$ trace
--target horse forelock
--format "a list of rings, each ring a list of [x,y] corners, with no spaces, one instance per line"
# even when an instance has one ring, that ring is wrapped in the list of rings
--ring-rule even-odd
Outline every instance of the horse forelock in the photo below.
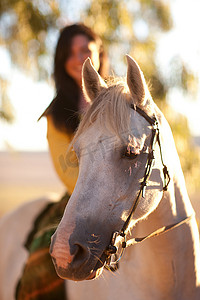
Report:
[[[130,110],[130,104],[134,103],[125,80],[126,79],[114,79],[108,83],[108,88],[103,88],[102,90],[89,108],[86,112],[79,126],[75,136],[74,141],[88,128],[95,122],[98,122],[99,128],[104,129],[117,135],[120,139],[124,140],[124,132],[128,132],[130,129],[130,119],[131,115]]]

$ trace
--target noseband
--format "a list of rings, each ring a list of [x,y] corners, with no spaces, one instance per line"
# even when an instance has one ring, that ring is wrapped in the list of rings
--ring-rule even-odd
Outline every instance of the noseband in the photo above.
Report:
[[[155,145],[157,141],[160,151],[161,162],[163,166],[163,174],[164,178],[163,183],[163,191],[167,190],[170,180],[170,176],[167,167],[164,163],[163,159],[161,143],[160,138],[159,124],[155,114],[152,118],[147,115],[145,111],[136,106],[132,105],[131,108],[133,109],[143,117],[145,118],[147,122],[151,125],[152,129],[152,134],[150,144],[149,151],[144,174],[143,179],[141,183],[140,189],[134,202],[130,210],[130,212],[123,226],[120,231],[115,231],[112,236],[111,241],[107,248],[106,247],[105,253],[107,257],[106,261],[105,268],[109,270],[114,271],[118,268],[118,263],[122,256],[126,247],[132,245],[142,242],[148,238],[156,236],[168,231],[188,221],[191,217],[186,218],[182,221],[171,225],[162,227],[145,237],[141,238],[135,238],[127,242],[126,239],[126,231],[130,223],[132,217],[136,209],[141,198],[145,198],[145,193],[149,178],[151,174],[154,160],[155,160],[154,151]],[[117,238],[119,238],[121,242],[121,251],[120,255],[117,255],[118,247],[117,249],[116,242]]]

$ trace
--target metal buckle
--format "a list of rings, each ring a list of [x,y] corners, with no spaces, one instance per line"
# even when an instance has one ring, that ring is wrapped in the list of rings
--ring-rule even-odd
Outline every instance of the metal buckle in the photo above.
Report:
[[[106,250],[105,251],[106,256],[107,254],[106,266],[105,264],[106,269],[113,271],[117,271],[115,270],[118,269],[118,263],[124,253],[126,246],[126,236],[124,232],[115,231],[112,236],[111,241]]]

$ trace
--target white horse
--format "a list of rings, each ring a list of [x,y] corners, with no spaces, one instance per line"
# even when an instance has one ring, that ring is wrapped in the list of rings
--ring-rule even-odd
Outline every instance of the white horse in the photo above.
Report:
[[[127,87],[126,83],[114,83],[108,87],[92,67],[89,60],[84,64],[83,77],[85,93],[91,102],[91,106],[81,123],[74,141],[74,147],[79,159],[80,171],[76,186],[67,206],[62,220],[52,240],[51,253],[58,273],[61,277],[73,280],[66,280],[67,299],[110,299],[110,297],[141,300],[162,299],[171,300],[200,299],[200,258],[199,235],[193,209],[188,197],[178,157],[169,127],[164,117],[151,98],[142,73],[135,61],[128,57]],[[0,220],[0,300],[14,300],[16,287],[28,255],[27,251],[23,246],[37,216],[52,199],[46,198],[24,204]],[[122,244],[126,249],[119,263],[119,268],[114,272],[104,270],[116,265],[114,256],[119,254]],[[141,239],[133,239],[140,236],[148,237],[140,244]],[[163,165],[167,167],[169,174],[163,171]],[[159,120],[159,126],[154,119],[154,115]],[[161,145],[157,142],[160,135]],[[155,160],[151,155],[153,149]],[[155,139],[151,139],[155,132]],[[84,280],[96,278],[96,280]]]
[[[51,248],[51,253],[58,275],[63,278],[81,282],[69,282],[68,287],[69,299],[120,299],[155,300],[200,299],[200,256],[199,233],[192,206],[188,197],[180,164],[170,129],[166,120],[151,98],[141,70],[137,64],[131,57],[127,56],[128,64],[127,83],[116,83],[106,86],[102,79],[92,66],[89,59],[85,62],[83,70],[83,84],[86,96],[92,104],[82,121],[74,139],[73,145],[79,160],[79,177],[62,219],[52,239]],[[120,254],[120,247],[127,248],[119,263],[119,269],[115,273],[104,270],[110,268],[110,264],[115,265],[116,256]],[[142,244],[136,244],[141,240],[133,237],[148,236]]]

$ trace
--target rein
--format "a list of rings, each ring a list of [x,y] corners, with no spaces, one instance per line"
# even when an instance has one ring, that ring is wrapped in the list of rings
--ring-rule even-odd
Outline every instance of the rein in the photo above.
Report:
[[[133,109],[146,119],[148,123],[152,126],[152,133],[147,161],[143,178],[138,194],[130,210],[130,212],[123,226],[120,231],[115,231],[112,236],[111,241],[107,248],[106,247],[105,253],[107,256],[105,268],[109,270],[114,271],[118,269],[118,263],[122,256],[124,252],[126,247],[140,243],[150,238],[160,235],[169,231],[189,221],[193,217],[191,216],[186,218],[179,222],[160,228],[148,235],[144,237],[140,238],[134,238],[126,242],[126,231],[130,223],[132,217],[137,207],[140,200],[145,197],[146,186],[148,185],[148,181],[152,171],[153,163],[155,159],[154,152],[154,148],[157,141],[159,146],[160,152],[161,162],[163,166],[163,174],[164,178],[163,185],[163,192],[167,190],[170,180],[170,176],[167,167],[164,163],[163,159],[161,143],[160,138],[159,124],[155,114],[152,118],[147,115],[146,112],[137,106],[131,105],[132,110]],[[122,239],[121,246],[122,249],[119,258],[117,254],[118,249],[115,245],[117,237]]]

